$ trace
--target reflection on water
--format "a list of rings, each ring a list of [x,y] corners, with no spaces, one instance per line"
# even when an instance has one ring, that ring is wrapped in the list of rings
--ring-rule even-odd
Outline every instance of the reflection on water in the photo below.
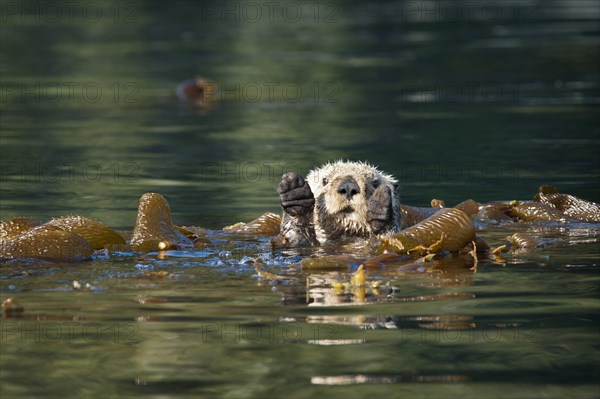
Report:
[[[362,394],[381,392],[393,395],[401,385],[410,390],[415,383],[435,397],[448,389],[448,384],[457,385],[474,397],[488,393],[487,384],[515,386],[533,397],[546,388],[554,397],[573,389],[585,395],[596,372],[595,332],[589,330],[597,320],[597,272],[598,226],[586,230],[590,242],[570,246],[580,235],[564,236],[541,251],[504,253],[501,257],[476,260],[470,255],[454,255],[429,259],[376,258],[378,262],[361,260],[356,254],[343,255],[343,246],[328,256],[320,248],[314,253],[331,260],[302,269],[299,262],[311,254],[272,253],[264,241],[209,231],[213,240],[224,243],[198,252],[168,251],[137,256],[115,254],[77,265],[5,265],[2,276],[3,293],[17,298],[23,312],[5,312],[2,323],[4,387],[13,393],[19,392],[20,381],[32,366],[47,374],[32,377],[59,393],[65,378],[60,371],[68,372],[71,389],[100,389],[108,380],[114,392],[137,395],[179,392],[220,395],[265,396],[288,385],[305,395],[316,395],[320,386],[359,386]],[[481,231],[492,247],[500,243],[509,232],[528,227],[508,224]],[[357,263],[370,265],[357,280]],[[46,370],[43,362],[60,355]],[[94,380],[85,375],[93,368],[98,377]],[[577,249],[577,264],[573,264],[573,247]],[[535,231],[540,225],[531,224],[528,231]],[[557,228],[545,227],[557,237]],[[556,387],[543,388],[551,380]],[[71,359],[63,365],[59,358]]]
[[[4,2],[0,16],[2,62],[0,91],[0,217],[28,216],[41,220],[74,213],[96,218],[116,229],[131,233],[140,194],[152,191],[164,194],[172,206],[174,223],[215,229],[271,211],[280,212],[275,188],[282,172],[307,170],[330,159],[365,159],[399,178],[403,203],[421,206],[438,197],[451,206],[469,197],[481,201],[528,199],[541,183],[578,196],[600,203],[598,148],[598,8],[595,1],[507,1],[503,2],[421,1],[283,2],[270,13],[263,2],[100,2],[74,4],[73,14],[55,2],[61,14],[51,14],[44,2]],[[359,397],[592,397],[598,395],[598,227],[590,224],[522,227],[482,224],[481,235],[494,247],[517,231],[539,236],[544,247],[477,261],[466,255],[428,261],[401,260],[367,266],[364,286],[352,283],[358,266],[369,256],[345,249],[326,253],[347,259],[336,268],[306,270],[299,265],[311,252],[272,251],[267,241],[208,232],[219,245],[196,252],[137,255],[112,253],[81,264],[1,264],[1,297],[14,297],[23,311],[5,311],[0,325],[2,397],[62,396]],[[202,108],[176,98],[176,84],[199,74],[217,85],[210,106]],[[86,6],[104,11],[96,21],[81,11]]]
[[[26,214],[41,219],[85,209],[88,215],[125,230],[133,224],[136,197],[147,191],[162,192],[181,210],[185,223],[217,228],[277,208],[273,190],[281,173],[296,169],[304,173],[314,166],[335,158],[367,159],[400,178],[406,202],[419,205],[434,197],[457,203],[469,196],[483,201],[524,197],[543,182],[569,188],[569,192],[593,200],[598,200],[597,122],[591,111],[598,102],[597,9],[589,2],[546,1],[475,4],[464,2],[321,2],[317,20],[309,3],[303,6],[304,18],[291,24],[278,12],[271,22],[265,9],[260,21],[230,21],[245,2],[192,4],[182,1],[169,4],[128,2],[129,23],[114,19],[114,5],[105,6],[105,17],[93,24],[81,19],[54,24],[35,16],[36,7],[8,11],[2,37],[5,57],[2,74],[3,217]],[[202,73],[218,86],[211,110],[180,103],[174,93],[177,83]],[[42,63],[24,56],[22,49],[34,44]],[[233,13],[220,14],[224,7],[231,7]]]

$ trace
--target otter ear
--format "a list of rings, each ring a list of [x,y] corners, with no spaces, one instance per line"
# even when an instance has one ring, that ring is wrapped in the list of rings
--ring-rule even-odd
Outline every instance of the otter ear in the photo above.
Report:
[[[381,181],[377,178],[373,180],[371,184],[372,184],[373,188],[377,189],[380,185]]]

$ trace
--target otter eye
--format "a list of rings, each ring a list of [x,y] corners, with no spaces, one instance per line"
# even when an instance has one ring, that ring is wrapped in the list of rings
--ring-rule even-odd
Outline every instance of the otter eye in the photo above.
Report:
[[[323,178],[322,181],[323,186],[327,185],[329,181],[327,178]]]
[[[378,188],[380,185],[380,181],[379,179],[375,179],[372,181],[372,185],[374,188]]]

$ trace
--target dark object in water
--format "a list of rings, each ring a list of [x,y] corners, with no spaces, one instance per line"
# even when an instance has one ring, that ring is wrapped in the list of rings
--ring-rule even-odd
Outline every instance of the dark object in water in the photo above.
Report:
[[[15,298],[10,297],[2,302],[2,306],[3,316],[6,319],[10,319],[17,318],[21,317],[25,309],[17,302]]]
[[[178,84],[176,88],[176,94],[179,99],[183,101],[193,101],[196,106],[203,106],[209,103],[213,98],[216,91],[216,85],[208,80],[200,76],[199,76],[194,79],[186,80]]]

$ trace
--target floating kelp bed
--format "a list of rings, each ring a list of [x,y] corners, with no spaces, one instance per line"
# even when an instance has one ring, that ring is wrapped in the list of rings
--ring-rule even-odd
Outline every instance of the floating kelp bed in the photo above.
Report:
[[[440,278],[475,272],[485,264],[507,265],[519,257],[554,246],[571,245],[580,242],[597,242],[600,236],[600,211],[598,205],[566,194],[561,194],[551,187],[542,186],[532,201],[518,201],[484,204],[468,200],[448,209],[441,200],[432,200],[432,208],[402,207],[405,224],[411,224],[395,235],[330,244],[312,248],[280,248],[277,238],[280,220],[279,215],[268,213],[248,223],[238,223],[217,232],[191,226],[183,227],[172,224],[169,204],[161,194],[149,193],[142,195],[134,229],[131,235],[118,233],[97,221],[79,216],[65,216],[43,223],[25,218],[17,218],[3,222],[0,226],[1,254],[5,267],[45,267],[88,259],[116,262],[130,258],[138,258],[140,267],[128,276],[140,279],[178,279],[178,273],[155,269],[165,265],[216,267],[225,272],[236,270],[254,270],[260,281],[276,285],[298,285],[298,281],[306,280],[306,301],[312,304],[332,304],[401,301],[388,282],[405,274],[429,274]],[[95,289],[94,285],[74,280],[73,289]],[[14,302],[10,302],[9,312],[16,314]]]
[[[402,207],[405,228],[395,235],[377,237],[354,245],[346,246],[351,250],[367,251],[376,244],[375,254],[379,255],[388,253],[428,255],[453,252],[490,252],[489,246],[476,235],[476,225],[481,232],[497,224],[519,229],[523,226],[559,226],[563,229],[587,223],[592,232],[600,220],[600,205],[566,194],[560,194],[553,187],[541,186],[533,201],[514,201],[506,203],[480,204],[472,200],[465,201],[452,208],[446,208],[443,201],[432,199],[432,208]],[[148,193],[141,196],[137,219],[130,240],[126,234],[119,234],[98,221],[80,216],[65,216],[43,223],[22,217],[0,223],[0,258],[5,260],[36,259],[51,261],[79,261],[92,257],[93,251],[114,252],[147,252],[173,250],[192,251],[213,245],[203,228],[177,226],[172,223],[169,205],[164,197],[155,193]],[[272,250],[277,252],[279,243],[277,236],[281,217],[271,213],[267,213],[248,223],[240,223],[223,228],[223,232],[234,236],[253,237],[271,237]],[[524,238],[524,232],[507,239],[515,248],[534,247],[535,237]],[[337,252],[346,244],[341,243],[330,246],[330,252]],[[319,261],[306,260],[306,267],[311,268]],[[328,259],[321,261],[324,266],[331,263]],[[561,238],[557,228],[554,238]],[[497,255],[498,249],[490,251]]]

